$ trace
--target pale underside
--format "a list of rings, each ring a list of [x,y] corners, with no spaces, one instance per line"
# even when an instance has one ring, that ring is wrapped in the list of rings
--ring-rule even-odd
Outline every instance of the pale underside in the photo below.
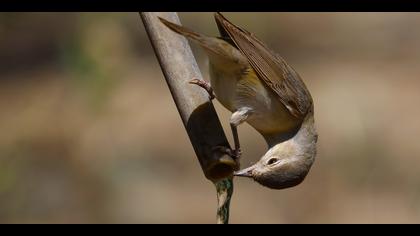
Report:
[[[289,65],[276,53],[269,48],[253,34],[236,26],[230,22],[220,14],[216,12],[215,17],[222,38],[236,47],[241,52],[243,57],[246,57],[247,64],[252,68],[259,78],[276,96],[289,111],[294,116],[302,121],[310,110],[312,110],[312,99],[306,87],[297,72]]]
[[[213,89],[216,95],[217,100],[225,107],[232,112],[243,110],[247,110],[247,116],[246,121],[259,132],[264,135],[276,134],[289,131],[297,127],[300,123],[281,102],[275,94],[258,78],[254,71],[243,57],[243,63],[238,64],[238,60],[233,60],[214,58],[218,55],[209,55],[210,63],[210,81]],[[229,45],[234,51],[236,49]]]

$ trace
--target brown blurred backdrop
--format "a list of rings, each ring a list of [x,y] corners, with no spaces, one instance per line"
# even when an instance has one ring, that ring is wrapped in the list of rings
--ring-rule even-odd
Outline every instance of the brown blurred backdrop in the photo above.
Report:
[[[204,178],[137,13],[0,13],[0,223],[215,223],[216,196],[213,185]],[[319,141],[317,159],[307,179],[298,187],[279,191],[264,188],[248,179],[235,179],[235,191],[231,206],[231,223],[420,223],[420,147],[418,139],[420,129],[420,13],[225,13],[229,19],[259,36],[296,68],[306,83],[314,98]],[[239,128],[244,153],[242,165],[246,166],[258,160],[265,151],[264,140],[246,123]],[[183,24],[207,34],[217,35],[212,13],[179,13]],[[228,126],[229,113],[218,102],[214,102],[228,136],[232,141]],[[206,57],[194,44],[194,51],[206,78]]]

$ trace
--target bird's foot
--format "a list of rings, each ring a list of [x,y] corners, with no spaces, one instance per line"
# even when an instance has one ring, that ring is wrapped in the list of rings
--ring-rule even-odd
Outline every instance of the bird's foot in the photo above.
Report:
[[[215,149],[213,150],[220,151],[222,153],[227,155],[231,157],[237,162],[239,162],[240,158],[242,154],[241,148],[233,150],[231,148],[224,146],[217,146],[213,148]]]
[[[210,100],[212,100],[216,97],[215,96],[213,89],[210,84],[206,81],[197,79],[193,79],[189,81],[190,84],[194,84],[199,86],[206,90],[208,92]]]

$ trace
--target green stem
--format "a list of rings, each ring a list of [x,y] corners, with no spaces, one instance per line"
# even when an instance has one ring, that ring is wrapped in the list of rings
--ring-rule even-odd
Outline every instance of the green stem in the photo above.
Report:
[[[217,210],[217,224],[228,224],[229,218],[229,212],[230,202],[233,192],[233,182],[232,178],[228,178],[217,182],[215,184],[217,192],[218,207]]]

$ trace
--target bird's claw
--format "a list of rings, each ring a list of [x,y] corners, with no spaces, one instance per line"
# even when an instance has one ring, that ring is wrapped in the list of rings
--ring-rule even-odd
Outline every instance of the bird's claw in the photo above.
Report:
[[[217,146],[213,148],[215,149],[213,150],[217,151],[221,151],[220,152],[229,156],[235,160],[237,162],[238,162],[242,154],[242,153],[241,149],[237,149],[233,150],[231,148],[224,146]]]
[[[216,97],[215,96],[213,89],[209,83],[203,80],[195,79],[193,79],[189,81],[190,84],[194,84],[199,86],[207,91],[209,95],[210,100],[212,100]]]

